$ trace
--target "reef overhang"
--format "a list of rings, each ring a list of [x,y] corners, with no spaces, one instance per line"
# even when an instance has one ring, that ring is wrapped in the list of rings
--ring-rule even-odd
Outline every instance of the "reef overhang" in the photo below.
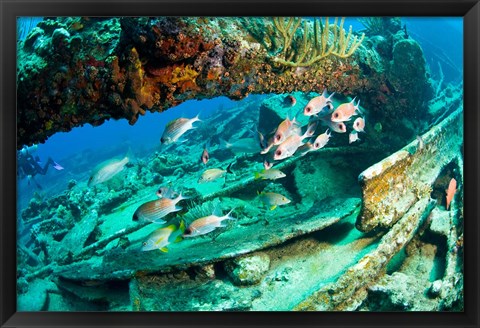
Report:
[[[283,25],[268,18],[225,18],[165,17],[81,18],[48,18],[38,24],[18,46],[17,115],[18,147],[44,142],[54,133],[71,129],[88,123],[97,126],[110,119],[126,119],[133,125],[146,111],[160,112],[191,99],[202,99],[224,96],[234,99],[242,99],[250,94],[289,93],[294,91],[319,92],[326,88],[340,95],[361,97],[363,106],[381,119],[385,127],[404,134],[405,126],[400,121],[413,111],[426,105],[425,101],[432,92],[420,46],[403,32],[399,23],[391,23],[383,35],[348,38],[342,27],[331,23],[332,48],[321,53],[320,46],[315,53],[321,59],[305,61],[310,65],[288,66],[279,61],[279,42],[283,42],[279,30]],[[302,32],[315,34],[319,23],[315,22],[299,22],[296,29],[287,33],[290,43],[284,58],[300,63],[313,45],[302,43]]]

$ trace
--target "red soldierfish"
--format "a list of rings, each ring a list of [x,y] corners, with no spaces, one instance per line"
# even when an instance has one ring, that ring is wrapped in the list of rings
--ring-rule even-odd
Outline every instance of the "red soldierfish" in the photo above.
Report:
[[[331,134],[329,130],[327,129],[324,133],[318,136],[317,137],[314,142],[313,145],[313,149],[316,150],[323,148],[328,142],[331,136]]]
[[[346,130],[346,126],[343,122],[339,122],[325,121],[325,122],[329,127],[332,131],[339,133],[344,133],[348,130]]]
[[[296,100],[294,96],[290,95],[289,94],[286,98],[287,103],[289,103],[292,107],[295,106],[297,101]]]
[[[364,118],[360,117],[359,117],[357,118],[356,118],[353,124],[353,129],[358,132],[364,132],[365,122]]]
[[[331,121],[334,122],[342,122],[350,120],[353,115],[357,112],[361,113],[360,112],[359,106],[360,102],[360,99],[355,106],[355,103],[354,105],[355,97],[351,102],[347,103],[344,103],[338,106],[333,112],[331,116]]]
[[[295,134],[290,135],[285,141],[281,143],[275,151],[273,159],[278,160],[284,159],[290,157],[295,153],[298,148],[304,144],[302,140],[311,135],[311,130],[316,128],[313,125],[308,127],[307,131],[303,135]]]
[[[453,177],[450,181],[448,188],[447,190],[446,188],[446,208],[448,211],[451,202],[456,192],[456,188],[457,184],[456,180]]]
[[[302,156],[303,156],[310,152],[315,150],[314,147],[314,146],[311,142],[307,142],[301,146],[296,150],[301,153],[299,154]]]
[[[278,145],[284,141],[295,131],[299,128],[295,118],[291,120],[287,117],[285,120],[280,123],[274,135],[273,141],[273,145]]]
[[[179,140],[180,137],[188,131],[195,128],[193,125],[194,122],[201,121],[199,118],[199,114],[197,116],[191,119],[185,118],[178,118],[171,121],[167,124],[160,140],[162,144],[171,144]]]
[[[349,144],[350,144],[358,140],[362,140],[358,137],[358,132],[354,131],[352,131],[349,135]]]
[[[205,147],[202,153],[201,157],[201,161],[206,165],[208,163],[209,159],[209,154],[207,148]]]
[[[304,115],[309,116],[316,115],[320,114],[320,116],[326,115],[330,112],[333,107],[332,102],[332,96],[336,93],[332,93],[328,98],[326,97],[327,93],[327,92],[326,88],[321,95],[312,99],[309,101],[304,109]],[[328,107],[327,111],[322,110],[326,107],[328,106]]]

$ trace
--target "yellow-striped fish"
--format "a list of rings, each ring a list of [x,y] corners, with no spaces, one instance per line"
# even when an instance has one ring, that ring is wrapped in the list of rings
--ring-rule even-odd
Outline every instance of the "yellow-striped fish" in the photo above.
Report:
[[[201,121],[199,118],[199,114],[197,116],[191,119],[185,118],[178,118],[171,121],[167,124],[160,140],[162,144],[171,144],[179,140],[180,137],[188,131],[195,128],[193,125],[194,122]]]
[[[111,159],[101,163],[94,169],[88,181],[88,186],[91,187],[100,183],[102,183],[111,179],[123,170],[125,166],[129,161],[128,155],[121,159]]]
[[[203,172],[201,176],[198,180],[198,184],[199,183],[211,182],[222,177],[227,173],[232,173],[231,168],[233,162],[228,165],[228,166],[226,170],[221,169],[217,168],[208,169]]]
[[[280,194],[271,192],[262,192],[258,196],[263,203],[268,206],[270,206],[270,210],[274,210],[277,206],[287,204],[291,202],[291,200]]]
[[[165,228],[158,229],[151,233],[148,237],[147,241],[143,242],[141,250],[144,251],[149,251],[158,249],[164,252],[168,252],[167,246],[171,243],[171,239],[177,242],[181,240],[181,235],[185,229],[183,220],[178,230],[175,225],[171,225]]]
[[[264,169],[260,171],[255,173],[255,179],[263,179],[263,180],[267,179],[274,180],[285,177],[286,176],[284,173],[277,169]]]
[[[146,222],[153,222],[161,224],[167,222],[161,218],[163,218],[169,214],[173,212],[179,211],[183,208],[176,205],[179,201],[190,198],[180,195],[174,199],[164,198],[147,202],[141,205],[135,212],[133,216],[133,221]]]

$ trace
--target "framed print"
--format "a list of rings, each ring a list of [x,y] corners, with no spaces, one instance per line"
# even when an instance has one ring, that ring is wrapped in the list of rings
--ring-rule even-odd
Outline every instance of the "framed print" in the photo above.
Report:
[[[285,2],[174,1],[141,2],[54,2],[2,3],[2,130],[1,327],[54,326],[247,326],[251,325],[302,326],[478,326],[478,219],[478,75],[479,5],[476,1],[452,2],[333,2],[323,1]]]

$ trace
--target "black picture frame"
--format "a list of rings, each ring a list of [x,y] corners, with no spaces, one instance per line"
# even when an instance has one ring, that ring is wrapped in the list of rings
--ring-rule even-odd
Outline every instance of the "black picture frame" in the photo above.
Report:
[[[0,207],[1,211],[0,224],[0,327],[136,327],[221,326],[226,327],[261,326],[384,327],[479,327],[479,278],[478,261],[480,233],[478,224],[479,184],[478,168],[480,153],[479,144],[480,76],[479,72],[480,50],[480,3],[472,0],[422,0],[416,1],[332,0],[328,1],[312,0],[243,1],[221,0],[136,1],[132,0],[116,1],[16,1],[0,0],[0,19],[1,41],[0,45],[1,75],[0,150]],[[16,99],[16,16],[152,16],[156,15],[207,16],[401,16],[462,16],[464,20],[464,111],[465,141],[464,145],[465,191],[464,205],[465,225],[465,286],[464,291],[465,311],[458,313],[377,313],[311,312],[183,313],[171,313],[77,312],[73,313],[47,312],[16,312]]]

